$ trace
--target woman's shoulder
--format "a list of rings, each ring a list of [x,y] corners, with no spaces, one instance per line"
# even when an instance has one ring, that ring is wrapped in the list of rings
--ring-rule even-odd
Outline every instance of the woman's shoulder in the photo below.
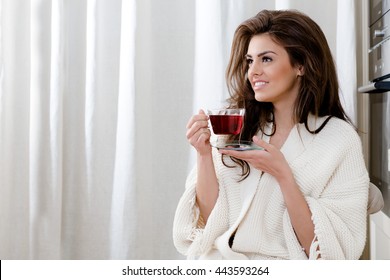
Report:
[[[335,131],[349,133],[356,134],[356,130],[354,126],[347,121],[336,117],[334,116],[322,116],[320,117],[312,115],[309,115],[307,121],[307,129],[312,132],[316,131],[321,132],[324,130],[329,132],[330,131]]]
[[[340,142],[344,143],[345,145],[349,145],[355,143],[359,145],[361,144],[359,135],[356,128],[352,124],[345,120],[332,116],[333,117],[327,116],[323,116],[325,117],[320,117],[316,119],[317,125],[315,126],[320,127],[323,123],[324,125],[316,137],[323,138],[324,140],[328,140],[334,143],[336,139]]]
[[[329,118],[329,119],[328,123],[323,127],[325,128],[329,131],[334,131],[337,133],[341,133],[349,136],[353,135],[357,136],[358,134],[356,128],[352,124],[347,121],[333,116],[331,117],[327,116],[329,117],[322,117],[322,119],[325,119]]]

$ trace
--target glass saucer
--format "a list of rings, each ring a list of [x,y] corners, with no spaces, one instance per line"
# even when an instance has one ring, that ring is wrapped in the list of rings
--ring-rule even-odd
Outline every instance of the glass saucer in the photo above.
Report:
[[[228,150],[242,151],[253,150],[263,150],[263,148],[257,145],[250,141],[240,141],[236,140],[238,141],[216,142],[210,144],[217,149]]]

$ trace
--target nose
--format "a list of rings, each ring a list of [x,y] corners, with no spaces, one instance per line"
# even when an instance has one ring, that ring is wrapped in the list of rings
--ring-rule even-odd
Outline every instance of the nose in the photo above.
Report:
[[[260,76],[263,72],[263,69],[260,63],[256,61],[253,61],[251,65],[248,69],[248,77],[252,78],[252,77],[256,76]]]

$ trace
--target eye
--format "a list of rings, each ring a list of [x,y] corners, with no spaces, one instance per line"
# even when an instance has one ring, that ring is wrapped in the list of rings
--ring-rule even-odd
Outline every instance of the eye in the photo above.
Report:
[[[272,62],[272,58],[267,56],[263,56],[262,58],[262,62]]]
[[[249,67],[253,62],[253,59],[249,58],[248,59],[247,57],[246,62]]]

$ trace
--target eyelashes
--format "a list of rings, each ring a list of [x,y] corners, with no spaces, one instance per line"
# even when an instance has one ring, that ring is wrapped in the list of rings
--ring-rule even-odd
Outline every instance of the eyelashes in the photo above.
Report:
[[[262,57],[261,58],[261,62],[264,63],[268,63],[273,61],[274,60],[270,57],[268,56],[264,56]],[[253,64],[253,59],[249,58],[246,58],[246,63],[249,67],[250,66]]]
[[[262,62],[272,62],[273,61],[271,57],[265,56],[262,57]]]

